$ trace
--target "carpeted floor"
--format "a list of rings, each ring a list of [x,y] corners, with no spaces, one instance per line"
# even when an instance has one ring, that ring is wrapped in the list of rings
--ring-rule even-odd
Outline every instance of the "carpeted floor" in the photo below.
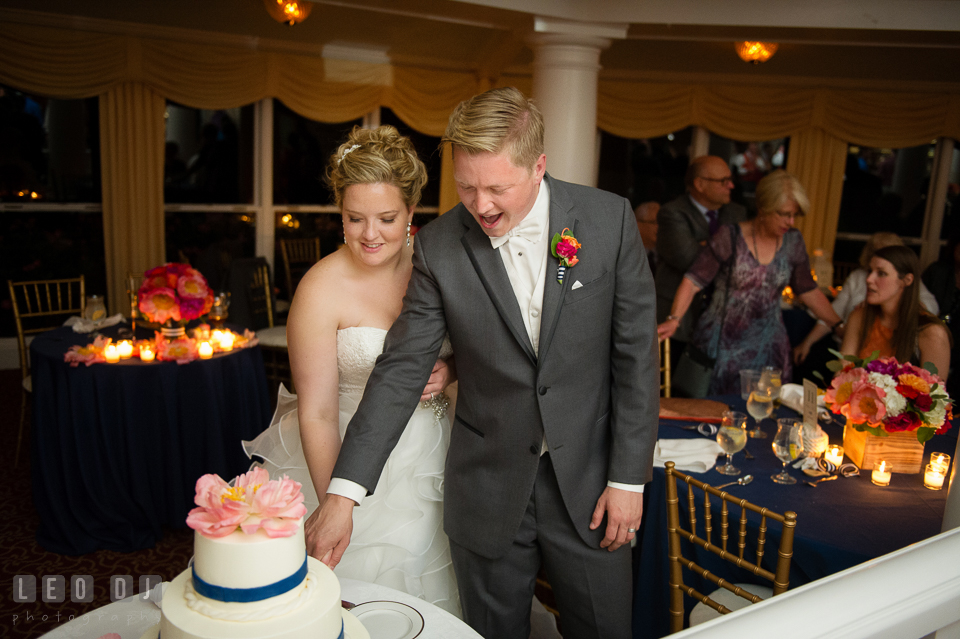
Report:
[[[161,542],[151,549],[132,553],[103,551],[81,556],[65,556],[46,551],[34,541],[38,518],[32,502],[30,485],[29,414],[25,427],[24,442],[18,467],[12,467],[20,415],[21,398],[19,370],[0,371],[0,449],[7,453],[9,462],[4,488],[0,490],[0,543],[4,551],[0,555],[0,589],[0,636],[15,638],[38,637],[74,617],[79,617],[109,602],[109,585],[111,575],[131,575],[136,584],[141,575],[159,575],[169,581],[185,568],[192,554],[193,531],[189,529],[167,530]],[[91,575],[94,583],[94,602],[87,604],[70,602],[69,586],[65,603],[43,603],[38,585],[36,603],[15,604],[13,588],[17,574],[34,576],[39,584],[43,575],[62,575],[68,584],[72,575]]]

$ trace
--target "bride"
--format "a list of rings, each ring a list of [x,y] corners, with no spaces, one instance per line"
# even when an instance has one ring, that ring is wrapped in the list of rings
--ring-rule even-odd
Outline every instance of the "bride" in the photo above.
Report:
[[[388,125],[375,130],[355,129],[329,162],[326,176],[342,214],[345,247],[321,260],[301,280],[286,324],[290,361],[298,395],[291,395],[282,388],[272,426],[252,442],[243,442],[248,455],[258,455],[272,475],[285,474],[302,483],[308,511],[315,511],[305,524],[308,532],[315,525],[319,496],[325,496],[344,432],[356,409],[387,332],[399,314],[412,269],[411,220],[428,175],[411,142]],[[450,349],[446,343],[416,409],[383,471],[377,487],[354,512],[354,529],[350,546],[335,570],[338,576],[385,585],[422,598],[459,616],[460,606],[447,538],[442,529],[442,481],[450,427],[443,390],[454,378]]]

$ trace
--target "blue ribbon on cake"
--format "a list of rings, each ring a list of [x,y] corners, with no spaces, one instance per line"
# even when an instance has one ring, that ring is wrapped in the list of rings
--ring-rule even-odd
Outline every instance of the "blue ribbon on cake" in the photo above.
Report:
[[[195,568],[191,567],[194,588],[197,593],[210,599],[225,602],[237,602],[246,603],[260,601],[286,593],[299,585],[307,575],[308,569],[307,557],[305,552],[305,559],[302,565],[294,574],[271,584],[250,588],[233,588],[218,586],[206,582],[197,576]]]

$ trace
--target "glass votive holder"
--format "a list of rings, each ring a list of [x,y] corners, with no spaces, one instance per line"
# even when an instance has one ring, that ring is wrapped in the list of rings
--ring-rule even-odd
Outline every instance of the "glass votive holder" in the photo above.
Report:
[[[843,446],[839,445],[829,445],[824,452],[824,458],[838,467],[843,464],[844,450]]]
[[[930,465],[943,467],[945,473],[948,468],[950,464],[951,458],[949,454],[943,453],[932,453],[930,459]]]
[[[104,356],[107,363],[117,363],[120,359],[120,355],[117,346],[114,344],[108,344],[104,349]]]
[[[127,340],[121,340],[117,345],[117,349],[120,359],[130,359],[133,354],[133,345],[131,341]]]
[[[946,476],[946,467],[944,466],[935,465],[931,463],[926,466],[924,476],[924,487],[933,490],[942,490]]]
[[[871,478],[872,483],[879,486],[887,486],[890,484],[892,471],[892,465],[885,461],[881,460],[872,471]]]
[[[156,354],[152,347],[147,345],[142,345],[140,348],[140,357],[141,361],[146,362],[151,362],[155,360]]]
[[[201,341],[198,347],[198,352],[200,359],[208,359],[212,358],[213,354],[213,349],[209,341]]]

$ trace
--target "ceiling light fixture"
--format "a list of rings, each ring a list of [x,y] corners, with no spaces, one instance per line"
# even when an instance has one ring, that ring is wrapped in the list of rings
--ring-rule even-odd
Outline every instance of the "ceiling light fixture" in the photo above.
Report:
[[[736,52],[743,61],[758,64],[766,61],[774,55],[778,48],[778,43],[773,43],[744,41],[736,43]]]
[[[264,0],[264,4],[267,11],[278,22],[285,23],[292,26],[305,20],[309,15],[313,7],[313,3],[303,0]]]

